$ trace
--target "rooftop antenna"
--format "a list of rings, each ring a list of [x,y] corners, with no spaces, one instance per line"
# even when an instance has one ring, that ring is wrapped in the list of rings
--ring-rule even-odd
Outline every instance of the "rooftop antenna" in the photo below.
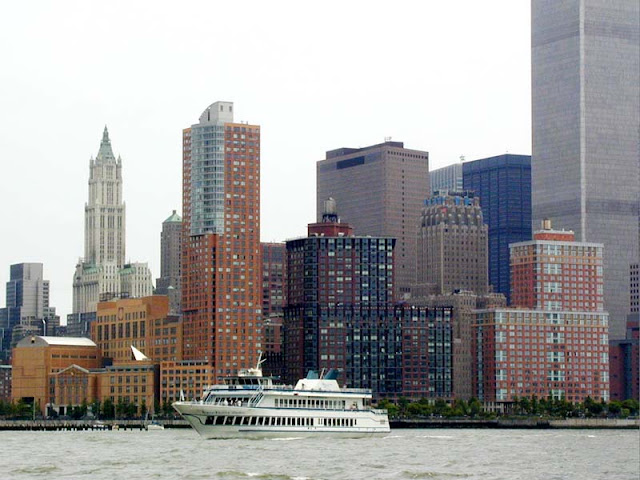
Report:
[[[460,157],[459,158],[461,163],[465,161],[465,157],[464,155],[460,155]]]

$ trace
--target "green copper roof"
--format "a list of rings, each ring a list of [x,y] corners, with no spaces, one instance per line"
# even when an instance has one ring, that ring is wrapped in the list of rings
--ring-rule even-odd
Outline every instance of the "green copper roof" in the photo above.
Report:
[[[180,223],[182,222],[182,218],[176,213],[176,210],[173,210],[173,212],[171,216],[166,219],[163,223]]]
[[[103,160],[116,160],[112,150],[109,136],[106,124],[103,133],[103,137],[101,142],[99,151],[97,155],[96,159]]]

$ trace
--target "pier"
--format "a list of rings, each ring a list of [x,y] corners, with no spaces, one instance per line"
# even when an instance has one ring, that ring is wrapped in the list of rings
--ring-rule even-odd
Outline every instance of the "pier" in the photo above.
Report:
[[[142,420],[38,420],[0,420],[0,431],[100,431],[123,430],[145,430],[149,422]],[[163,421],[158,421],[166,428],[190,428],[187,422],[183,420],[167,420]]]
[[[496,419],[460,419],[431,418],[427,419],[394,419],[389,422],[392,429],[424,428],[476,428],[501,429],[640,429],[640,419],[568,419],[560,420],[533,418],[511,419],[506,418]],[[0,420],[0,431],[80,431],[145,430],[149,422],[141,420]],[[174,428],[191,428],[185,420],[177,419],[175,420],[162,420],[158,422],[163,425],[165,429]]]
[[[480,419],[458,419],[436,418],[429,418],[425,419],[394,419],[390,420],[391,429],[418,428],[478,428],[501,429],[640,429],[640,419],[609,419],[603,418],[575,419],[516,418]]]

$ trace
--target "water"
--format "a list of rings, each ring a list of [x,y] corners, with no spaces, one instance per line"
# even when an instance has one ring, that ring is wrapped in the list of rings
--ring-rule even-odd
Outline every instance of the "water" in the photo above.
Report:
[[[299,438],[256,440],[203,440],[192,429],[168,430],[163,431],[43,432],[1,432],[0,479],[120,479],[276,479],[280,480],[363,479],[468,479],[551,480],[578,479],[637,480],[640,476],[640,436],[638,431],[600,430],[506,430],[460,429],[396,430],[384,438],[360,439]]]

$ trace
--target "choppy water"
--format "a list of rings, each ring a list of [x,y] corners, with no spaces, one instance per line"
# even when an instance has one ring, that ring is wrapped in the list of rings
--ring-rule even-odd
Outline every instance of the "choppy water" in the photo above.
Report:
[[[281,480],[360,479],[514,479],[538,480],[577,479],[637,480],[640,476],[640,433],[636,431],[594,430],[501,430],[465,429],[395,430],[385,438],[363,439],[331,439],[323,438],[255,440],[203,440],[192,430],[167,430],[161,431],[50,432],[0,432],[0,479],[58,478],[125,479],[277,479]]]

